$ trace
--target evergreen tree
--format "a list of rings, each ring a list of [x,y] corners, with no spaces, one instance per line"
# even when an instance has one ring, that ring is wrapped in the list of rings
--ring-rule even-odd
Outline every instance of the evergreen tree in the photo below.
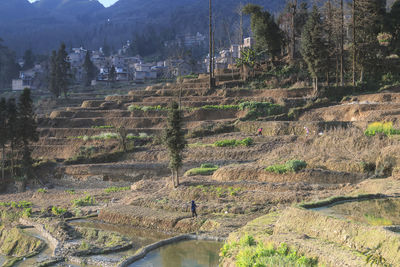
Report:
[[[23,58],[24,59],[24,63],[23,70],[27,70],[33,68],[35,63],[35,58],[31,49],[29,49],[25,51]]]
[[[22,172],[25,180],[29,179],[31,175],[33,161],[31,157],[31,151],[29,145],[32,142],[38,142],[39,136],[37,130],[37,125],[33,109],[33,105],[31,97],[30,89],[24,89],[23,93],[20,95],[18,105],[18,135],[22,144],[23,151],[22,166]]]
[[[392,51],[397,54],[400,54],[400,0],[397,0],[393,5],[389,14],[389,16],[387,26],[390,33],[392,34],[393,38],[391,46]]]
[[[170,161],[169,166],[172,172],[172,178],[174,187],[179,186],[179,171],[182,166],[183,156],[183,151],[187,144],[184,135],[185,135],[182,124],[183,124],[183,116],[178,104],[176,102],[172,102],[168,113],[167,126],[164,135],[164,141],[166,145],[169,152]]]
[[[89,86],[91,85],[91,81],[96,77],[96,68],[92,61],[91,60],[90,55],[90,51],[87,51],[85,58],[85,60],[83,64],[83,68],[85,73],[84,80],[85,86]]]
[[[57,84],[57,73],[58,69],[57,62],[57,53],[54,49],[52,52],[52,54],[50,60],[50,66],[49,85],[49,90],[54,96],[58,98],[60,96],[60,92],[59,88]]]
[[[12,51],[7,47],[2,45],[2,39],[0,39],[0,88],[11,88],[11,85],[12,79],[18,77],[19,67],[19,66],[16,62],[15,53]]]
[[[267,11],[263,11],[263,8],[260,6],[252,4],[247,4],[243,9],[243,13],[251,16],[251,28],[255,38],[256,44],[256,49],[260,51],[266,52],[272,59],[280,53],[283,41],[283,35],[279,27],[274,20],[274,17]]]
[[[18,112],[16,103],[14,98],[10,98],[7,102],[7,125],[6,127],[8,140],[10,144],[11,154],[10,158],[11,162],[11,174],[14,178],[15,172],[14,173],[15,162],[15,157],[14,153],[17,147],[19,142],[18,127]]]
[[[328,52],[327,49],[326,42],[324,38],[323,24],[322,22],[321,15],[317,7],[318,6],[313,5],[313,10],[304,28],[301,41],[301,53],[304,59],[307,64],[308,68],[310,74],[313,79],[313,84],[315,93],[318,97],[318,78],[326,69],[326,57]]]
[[[57,88],[58,86],[60,92],[64,93],[64,96],[67,97],[69,78],[70,64],[68,61],[68,55],[66,51],[66,47],[64,43],[62,43],[59,49],[57,54],[57,58],[56,62],[57,62],[56,72],[56,76]]]
[[[115,66],[113,65],[110,69],[108,76],[108,80],[112,82],[113,84],[116,81],[117,75]]]
[[[7,104],[5,98],[1,98],[0,103],[0,145],[2,152],[2,164],[1,162],[2,168],[2,179],[4,180],[5,161],[6,157],[5,152],[5,147],[8,141],[7,128]]]
[[[380,46],[377,37],[378,35],[383,29],[386,11],[386,0],[354,0],[353,22],[354,34],[355,34],[353,44],[355,51],[355,66],[359,72],[359,78],[360,82],[364,81],[365,72],[371,74],[371,76],[380,72],[377,68],[378,64],[378,57],[380,50]]]

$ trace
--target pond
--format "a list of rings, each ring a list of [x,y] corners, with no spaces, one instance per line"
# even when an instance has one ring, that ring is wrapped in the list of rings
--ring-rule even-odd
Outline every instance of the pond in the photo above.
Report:
[[[338,218],[350,220],[363,223],[370,225],[377,226],[383,226],[400,225],[400,198],[388,198],[386,199],[365,200],[359,201],[355,201],[340,203],[329,206],[313,209],[326,215]]]
[[[168,245],[148,253],[146,257],[128,266],[131,267],[215,267],[219,265],[219,251],[223,244],[221,242],[203,241],[184,241],[174,244]]]

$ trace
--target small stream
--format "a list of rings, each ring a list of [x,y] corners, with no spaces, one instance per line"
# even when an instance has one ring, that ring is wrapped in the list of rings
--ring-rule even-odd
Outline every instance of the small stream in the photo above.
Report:
[[[147,254],[146,257],[136,262],[129,265],[129,267],[217,267],[219,264],[219,251],[223,244],[221,242],[205,241],[184,241],[162,247]]]

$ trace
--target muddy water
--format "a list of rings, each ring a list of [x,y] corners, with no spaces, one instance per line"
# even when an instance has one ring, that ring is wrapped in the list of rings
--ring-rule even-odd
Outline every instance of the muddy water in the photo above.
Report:
[[[223,244],[219,242],[201,241],[185,241],[174,244],[168,245],[151,252],[144,258],[128,266],[131,267],[216,267],[219,263],[219,251]]]
[[[134,243],[134,250],[136,247],[136,251],[139,248],[159,241],[165,239],[172,237],[172,235],[152,230],[137,228],[130,226],[116,225],[107,223],[94,219],[87,219],[83,220],[70,221],[72,222],[68,223],[73,226],[92,228],[98,229],[106,231],[116,232],[126,237],[131,239]]]
[[[332,216],[337,218],[346,219],[371,225],[379,226],[400,225],[400,198],[389,198],[387,199],[382,199],[348,202],[337,204],[330,206],[314,209],[315,210],[329,216]]]

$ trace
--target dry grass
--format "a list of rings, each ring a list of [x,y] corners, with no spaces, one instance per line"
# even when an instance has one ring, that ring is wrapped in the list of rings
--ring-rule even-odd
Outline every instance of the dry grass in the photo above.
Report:
[[[344,129],[340,128],[326,132],[321,136],[313,136],[301,137],[295,142],[281,147],[273,151],[260,160],[260,164],[269,165],[284,162],[291,159],[301,158],[307,162],[312,167],[320,167],[338,171],[359,172],[365,171],[366,164],[375,164],[377,160],[381,155],[383,149],[400,144],[397,140],[390,138],[379,136],[367,137],[361,130],[356,128]]]

